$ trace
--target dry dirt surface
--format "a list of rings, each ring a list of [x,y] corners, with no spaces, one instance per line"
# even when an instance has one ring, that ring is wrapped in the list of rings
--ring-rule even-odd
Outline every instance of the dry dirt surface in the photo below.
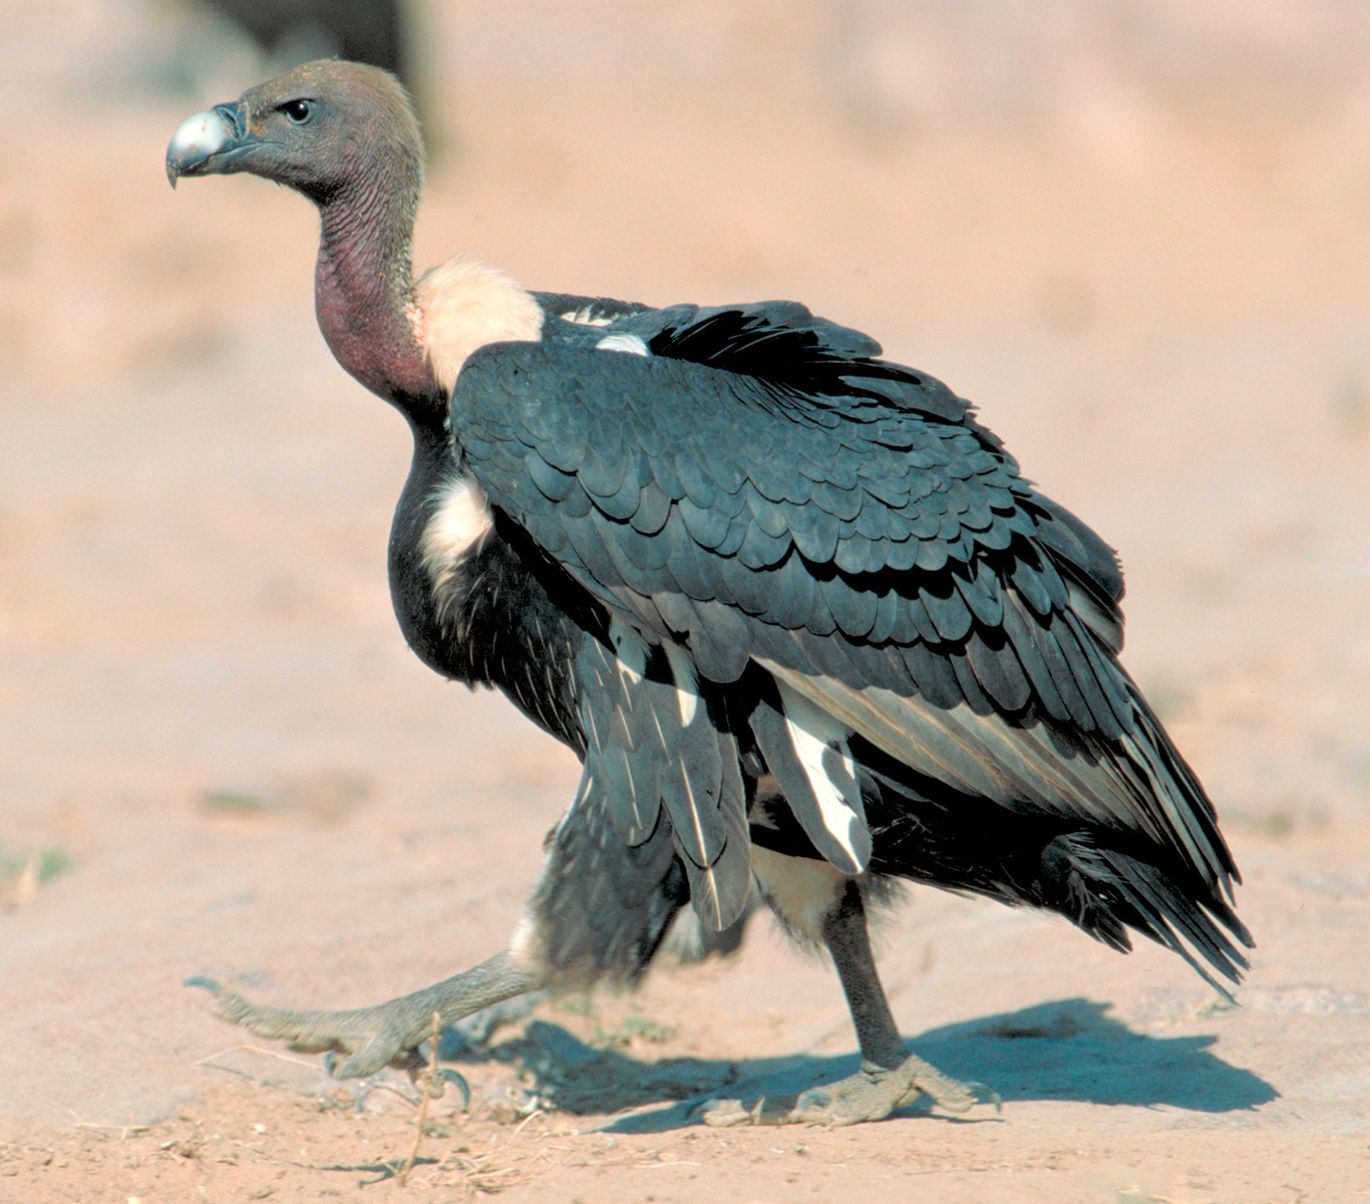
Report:
[[[920,28],[891,3],[467,4],[426,10],[430,112],[443,137],[416,246],[422,264],[463,248],[534,286],[674,302],[797,296],[971,396],[1033,477],[1119,546],[1130,575],[1128,664],[1211,789],[1244,875],[1239,909],[1260,943],[1234,1008],[1159,949],[1120,957],[1054,920],[918,889],[882,923],[878,944],[893,1005],[912,1047],[950,1073],[992,1084],[1003,1102],[951,1120],[914,1106],[887,1122],[843,1130],[701,1127],[688,1101],[783,1070],[801,1084],[849,1072],[855,1046],[833,974],[757,920],[735,959],[659,969],[637,995],[543,1000],[443,1040],[442,1057],[471,1084],[424,1105],[403,1076],[339,1084],[319,1064],[216,1023],[183,977],[211,973],[266,1001],[316,1007],[364,1004],[431,982],[500,948],[539,869],[541,837],[573,792],[573,761],[496,698],[441,683],[407,654],[390,615],[383,568],[388,516],[407,464],[404,425],[335,368],[314,329],[310,291],[315,218],[297,197],[245,178],[165,185],[161,153],[181,117],[257,81],[264,69],[176,4],[53,0],[7,13],[0,74],[0,1201],[509,1200],[1351,1201],[1370,1196],[1370,118],[1368,19],[1362,5],[1060,4],[1026,27],[1010,3],[943,6]]]

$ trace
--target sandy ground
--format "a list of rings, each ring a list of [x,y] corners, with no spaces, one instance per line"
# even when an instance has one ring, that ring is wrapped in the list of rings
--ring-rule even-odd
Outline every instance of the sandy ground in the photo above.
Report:
[[[916,1049],[951,1073],[993,1084],[1004,1103],[952,1121],[915,1108],[886,1123],[841,1131],[701,1128],[682,1101],[782,1069],[815,1080],[848,1072],[855,1047],[833,975],[757,922],[738,958],[701,967],[663,967],[636,996],[544,1001],[476,1046],[443,1045],[474,1097],[433,1100],[423,1129],[406,1079],[334,1084],[312,1059],[239,1039],[180,980],[210,972],[274,1002],[333,1007],[372,1002],[462,968],[500,947],[539,868],[539,839],[571,795],[576,766],[499,700],[439,682],[407,654],[388,610],[384,534],[408,455],[403,425],[333,366],[314,328],[309,288],[315,218],[297,198],[248,179],[164,186],[161,149],[180,118],[255,81],[257,68],[176,96],[163,85],[179,49],[167,9],[62,2],[10,22],[0,187],[0,1201],[454,1199],[497,1190],[512,1200],[818,1199],[1336,1201],[1370,1196],[1370,553],[1370,104],[1318,93],[1287,103],[1201,88],[1091,110],[1094,120],[861,121],[812,50],[825,31],[819,5],[621,9],[475,5],[434,35],[462,45],[435,103],[451,117],[417,244],[423,263],[465,248],[537,286],[667,301],[793,296],[881,336],[890,355],[932,371],[972,398],[1033,476],[1121,548],[1130,576],[1128,663],[1211,789],[1246,878],[1239,904],[1260,945],[1235,1009],[1159,949],[1121,958],[1052,920],[919,890],[881,926],[882,967],[900,1023]]]

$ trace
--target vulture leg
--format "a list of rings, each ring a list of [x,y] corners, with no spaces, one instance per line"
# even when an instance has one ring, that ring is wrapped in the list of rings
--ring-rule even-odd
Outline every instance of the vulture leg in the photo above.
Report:
[[[218,1017],[270,1039],[286,1041],[294,1049],[311,1052],[330,1051],[350,1055],[331,1071],[338,1078],[368,1077],[390,1064],[414,1073],[425,1064],[417,1049],[432,1033],[434,1012],[443,1027],[479,1010],[543,986],[542,977],[516,964],[510,954],[504,951],[469,970],[412,993],[372,1007],[337,1011],[293,1011],[259,1005],[207,978],[192,978],[186,983],[208,989],[214,997],[213,1011]]]
[[[796,1097],[756,1098],[746,1103],[740,1100],[720,1100],[708,1105],[703,1117],[707,1125],[726,1126],[749,1123],[774,1124],[804,1123],[840,1126],[881,1119],[925,1093],[941,1108],[956,1112],[966,1111],[985,1095],[996,1098],[977,1084],[964,1084],[949,1077],[906,1049],[897,1029],[879,978],[870,946],[864,906],[856,882],[848,880],[822,922],[821,937],[832,956],[850,1008],[863,1060],[860,1071],[847,1078],[802,1092]]]

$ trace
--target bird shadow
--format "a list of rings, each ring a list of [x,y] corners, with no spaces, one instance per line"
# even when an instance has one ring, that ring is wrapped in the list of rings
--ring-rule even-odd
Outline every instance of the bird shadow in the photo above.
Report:
[[[1274,1087],[1253,1072],[1226,1063],[1210,1050],[1217,1038],[1209,1034],[1158,1037],[1134,1031],[1107,1014],[1108,1004],[1072,997],[927,1030],[907,1043],[912,1050],[944,1072],[963,1081],[987,1084],[1005,1105],[1028,1100],[1067,1100],[1107,1105],[1164,1106],[1207,1114],[1253,1109],[1278,1097]],[[535,1019],[520,1037],[465,1057],[513,1064],[533,1083],[538,1095],[568,1114],[590,1116],[616,1115],[601,1127],[608,1132],[643,1133],[667,1131],[700,1123],[699,1108],[702,1101],[723,1096],[776,1098],[837,1081],[858,1071],[857,1054],[821,1057],[801,1055],[731,1061],[686,1058],[642,1060],[620,1050],[594,1048],[555,1023]],[[924,1102],[899,1110],[902,1115],[929,1110]]]

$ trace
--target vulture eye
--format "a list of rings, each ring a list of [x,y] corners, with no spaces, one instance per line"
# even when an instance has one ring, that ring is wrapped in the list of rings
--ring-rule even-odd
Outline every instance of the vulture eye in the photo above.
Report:
[[[284,113],[293,124],[305,124],[310,120],[313,114],[313,102],[305,99],[294,99],[286,102],[278,106],[278,110]]]

